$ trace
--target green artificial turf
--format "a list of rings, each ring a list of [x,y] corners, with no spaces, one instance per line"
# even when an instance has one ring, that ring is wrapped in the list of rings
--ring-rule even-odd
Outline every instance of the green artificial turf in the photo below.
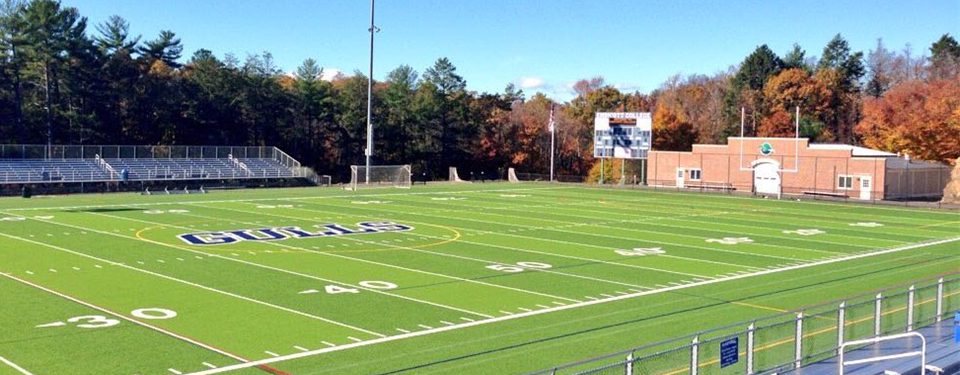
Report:
[[[224,372],[231,374],[370,374],[466,374],[523,373],[730,324],[944,274],[960,272],[960,212],[808,201],[774,200],[694,193],[594,188],[571,185],[490,183],[348,190],[326,188],[228,191],[199,195],[89,195],[0,199],[0,357],[33,374],[184,374],[266,359],[269,364]],[[410,226],[412,230],[208,245],[189,244],[177,237],[182,234],[296,226],[313,232],[319,224],[335,223],[354,229],[360,222],[388,221]],[[792,359],[792,343],[776,341],[793,332],[785,327],[782,335],[769,328],[763,361],[774,364]],[[689,365],[689,357],[674,353],[649,360],[650,373],[666,374]],[[836,340],[835,324],[825,317],[806,343],[812,351]],[[960,307],[959,281],[948,285],[945,309]],[[705,346],[703,369],[713,369],[714,348]],[[871,330],[859,320],[850,323],[849,332]],[[23,373],[0,361],[0,375]],[[932,304],[923,302],[918,309],[929,315]],[[850,314],[867,314],[867,308],[856,308]],[[734,370],[701,373],[735,374]]]

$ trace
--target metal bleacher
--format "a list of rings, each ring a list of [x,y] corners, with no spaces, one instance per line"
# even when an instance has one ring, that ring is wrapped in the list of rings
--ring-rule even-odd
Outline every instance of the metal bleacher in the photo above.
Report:
[[[186,180],[282,179],[305,177],[305,171],[296,160],[274,147],[125,146],[70,146],[0,145],[0,184],[67,183],[84,182]]]

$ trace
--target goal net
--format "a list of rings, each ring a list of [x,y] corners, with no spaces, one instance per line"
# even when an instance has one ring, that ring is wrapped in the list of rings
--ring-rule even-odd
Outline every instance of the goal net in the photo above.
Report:
[[[410,165],[387,165],[367,167],[355,165],[351,167],[351,180],[348,188],[353,190],[365,187],[376,187],[391,186],[401,188],[411,188],[411,169]]]

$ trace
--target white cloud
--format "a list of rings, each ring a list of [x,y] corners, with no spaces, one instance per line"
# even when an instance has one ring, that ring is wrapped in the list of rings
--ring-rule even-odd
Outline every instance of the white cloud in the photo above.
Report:
[[[343,74],[343,71],[334,68],[324,67],[321,75],[321,79],[325,81],[330,81],[334,80],[338,76]]]
[[[536,77],[521,77],[519,84],[520,88],[525,89],[532,89],[543,88],[545,84],[544,80],[540,78]]]

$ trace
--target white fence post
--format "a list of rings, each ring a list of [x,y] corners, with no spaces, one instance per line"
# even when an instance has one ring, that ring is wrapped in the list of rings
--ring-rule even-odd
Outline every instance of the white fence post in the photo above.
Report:
[[[625,375],[633,375],[633,369],[632,371],[633,365],[633,353],[631,352],[626,358],[625,371]]]
[[[691,346],[691,356],[690,371],[690,375],[697,375],[698,371],[698,359],[699,335],[694,337]]]
[[[907,318],[906,327],[907,327],[906,331],[909,332],[913,331],[914,304],[915,286],[911,285],[908,292],[907,305]]]
[[[746,360],[746,375],[752,375],[754,372],[754,345],[755,323],[751,323],[748,328],[747,337]]]
[[[845,302],[842,302],[839,306],[838,312],[837,325],[837,344],[838,350],[843,344],[844,340],[845,318]]]
[[[795,368],[800,368],[801,364],[802,354],[803,322],[803,313],[802,311],[797,314],[796,318],[795,339]]]
[[[874,325],[875,331],[874,329],[875,336],[880,336],[881,332],[882,305],[882,293],[878,293],[875,300]]]
[[[944,278],[939,278],[937,287],[936,304],[936,322],[941,322],[944,314],[943,309],[943,302]]]

